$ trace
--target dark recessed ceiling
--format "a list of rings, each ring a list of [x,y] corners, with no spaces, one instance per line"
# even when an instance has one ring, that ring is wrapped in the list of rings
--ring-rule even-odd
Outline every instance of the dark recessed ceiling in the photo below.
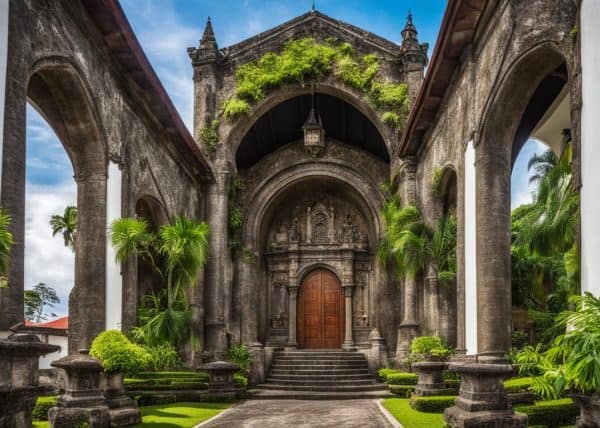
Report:
[[[302,126],[306,120],[311,106],[311,97],[309,93],[283,102],[264,114],[253,126],[241,142],[236,155],[236,161],[238,168],[242,169],[250,167],[266,155],[291,142],[301,139],[303,135]],[[357,147],[369,152],[389,163],[389,155],[382,137],[371,121],[353,106],[338,98],[318,92],[315,96],[315,107],[321,117],[325,130],[326,136]]]

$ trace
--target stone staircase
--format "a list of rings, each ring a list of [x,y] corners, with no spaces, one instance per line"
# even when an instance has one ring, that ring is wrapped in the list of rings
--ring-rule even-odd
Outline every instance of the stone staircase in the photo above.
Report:
[[[258,396],[265,398],[269,395],[280,397],[289,396],[288,398],[355,398],[388,396],[389,392],[385,384],[379,383],[369,371],[367,361],[362,353],[337,350],[296,350],[294,351],[279,351],[275,353],[270,373],[264,384],[257,386],[261,390],[268,390],[271,394],[260,391]]]

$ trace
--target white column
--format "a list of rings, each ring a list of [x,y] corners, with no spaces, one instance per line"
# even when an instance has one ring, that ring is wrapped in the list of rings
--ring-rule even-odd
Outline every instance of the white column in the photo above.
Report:
[[[123,289],[120,265],[115,261],[115,252],[108,236],[106,252],[106,329],[120,329],[122,318],[122,293]],[[116,163],[110,161],[108,168],[107,191],[107,233],[110,225],[113,221],[121,217],[121,197],[122,175],[121,171]]]
[[[465,290],[465,343],[467,356],[477,354],[478,350],[477,337],[477,264],[476,241],[477,237],[476,224],[476,181],[475,150],[471,140],[466,147],[464,158],[464,177],[465,181],[464,186],[464,205],[464,232]]]
[[[8,50],[9,8],[9,0],[0,0],[0,185],[1,187],[2,167],[3,141],[4,133],[4,122],[5,102],[6,82],[7,68]]]
[[[581,235],[581,286],[582,292],[592,292],[596,297],[600,295],[600,240],[600,173],[600,145],[597,128],[600,109],[600,51],[597,44],[600,39],[600,0],[583,0],[580,13],[581,25],[580,33],[581,37],[582,95],[581,136]]]

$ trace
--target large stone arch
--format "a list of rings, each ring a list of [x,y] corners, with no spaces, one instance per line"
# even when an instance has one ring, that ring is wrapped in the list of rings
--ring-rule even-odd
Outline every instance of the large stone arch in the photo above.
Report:
[[[226,136],[225,143],[230,149],[231,163],[235,166],[235,155],[244,137],[260,117],[279,104],[295,97],[311,93],[311,86],[307,84],[288,84],[279,88],[270,90],[262,101],[254,105],[249,115],[242,117],[232,124],[225,130]],[[330,76],[314,84],[314,91],[337,97],[351,105],[361,112],[375,127],[381,135],[387,148],[390,159],[393,158],[393,149],[397,136],[394,130],[382,122],[378,113],[366,100],[363,93],[332,76]]]
[[[557,44],[551,41],[544,41],[523,52],[507,69],[496,88],[482,117],[475,155],[476,177],[477,236],[486,238],[477,240],[477,260],[478,342],[479,354],[492,360],[503,356],[510,345],[511,331],[511,280],[510,233],[511,229],[510,206],[510,177],[512,166],[513,141],[523,115],[541,81],[563,63],[569,64]]]
[[[70,353],[89,346],[93,338],[105,328],[106,248],[106,214],[107,142],[95,100],[86,77],[71,60],[60,56],[51,56],[37,59],[25,73],[23,87],[10,86],[6,103],[13,109],[6,119],[6,127],[16,130],[9,133],[3,147],[2,172],[2,204],[14,218],[11,227],[16,243],[12,249],[9,279],[12,294],[2,299],[2,311],[12,315],[2,319],[7,322],[20,321],[23,315],[24,260],[25,158],[25,146],[26,106],[27,100],[38,110],[60,139],[72,163],[77,190],[78,223],[75,250],[75,283],[69,298],[70,336],[69,347]]]
[[[356,171],[349,165],[338,162],[313,160],[285,167],[272,173],[258,184],[248,199],[250,203],[244,213],[245,222],[242,232],[242,244],[246,251],[250,251],[255,255],[253,264],[241,262],[236,297],[240,302],[240,338],[245,342],[263,339],[266,319],[259,319],[261,315],[266,316],[265,297],[260,287],[267,283],[266,262],[263,258],[266,252],[268,222],[272,219],[272,210],[290,194],[290,190],[300,183],[308,183],[315,180],[322,182],[328,181],[344,188],[349,192],[355,192],[356,198],[362,200],[360,209],[364,218],[371,222],[369,243],[371,251],[377,248],[382,231],[383,223],[379,208],[384,199],[376,184],[372,180]],[[304,262],[300,258],[297,276],[287,285],[293,288],[299,286],[299,278],[316,267],[323,266],[335,273],[344,284],[343,264],[341,259],[332,261],[321,260]],[[376,284],[370,304],[375,306],[379,305],[379,295],[387,284],[385,271],[373,261],[372,283]],[[374,314],[373,324],[377,323],[379,314]]]

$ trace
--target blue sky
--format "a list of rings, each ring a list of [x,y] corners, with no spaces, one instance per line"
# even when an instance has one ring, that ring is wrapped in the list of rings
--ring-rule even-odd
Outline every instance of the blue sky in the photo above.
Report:
[[[121,0],[122,6],[145,52],[187,126],[191,129],[193,102],[192,68],[185,48],[197,46],[208,16],[212,17],[213,27],[220,47],[224,47],[271,28],[310,10],[313,0],[278,1],[274,0],[220,0]],[[52,238],[48,221],[53,213],[62,213],[65,206],[76,202],[76,191],[71,164],[56,136],[34,109],[28,106],[27,137],[27,192],[26,197],[25,286],[30,289],[38,282],[46,282],[57,289],[62,302],[54,311],[59,314],[66,313],[68,295],[73,283],[73,254],[63,246],[60,237]],[[353,24],[396,42],[401,40],[401,31],[405,24],[408,11],[412,11],[421,42],[428,42],[432,53],[446,3],[441,0],[316,0],[316,8],[327,15]],[[512,207],[531,201],[526,168],[528,158],[542,147],[539,143],[531,142],[524,146],[513,171]]]

